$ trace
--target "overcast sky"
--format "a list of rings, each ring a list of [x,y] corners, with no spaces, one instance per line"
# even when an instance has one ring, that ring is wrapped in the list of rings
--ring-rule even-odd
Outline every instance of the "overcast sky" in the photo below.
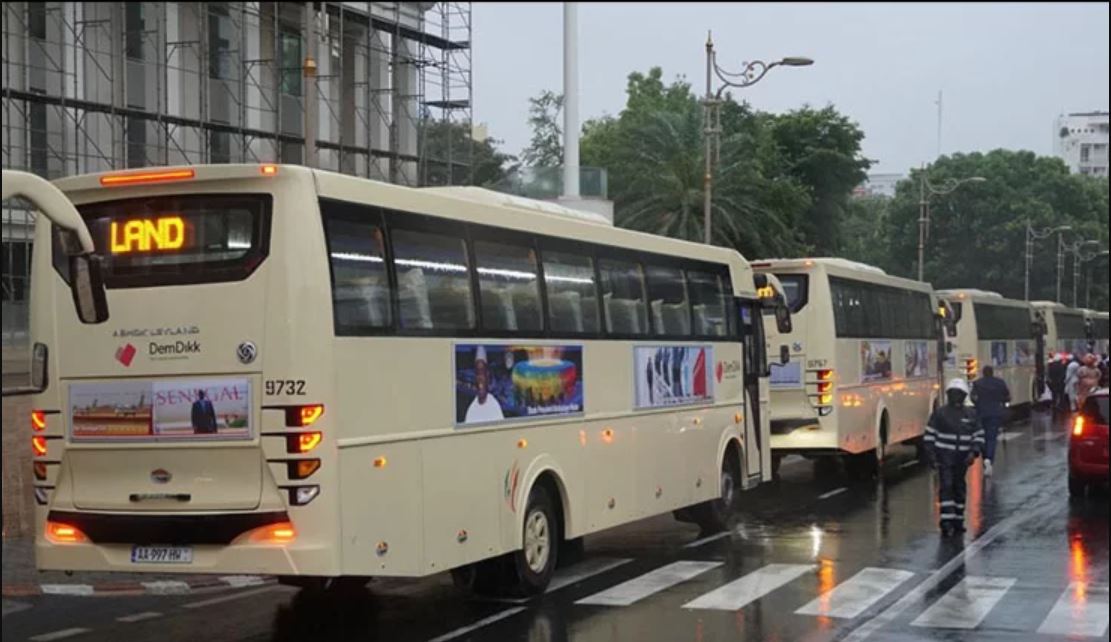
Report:
[[[1109,12],[1107,3],[1077,4],[696,4],[680,3],[604,4],[579,3],[581,118],[618,113],[625,103],[625,81],[629,72],[661,65],[666,81],[684,74],[703,94],[706,29],[712,29],[721,66],[736,71],[743,60],[806,56],[816,61],[813,67],[774,69],[758,84],[735,93],[763,111],[782,112],[808,104],[819,107],[831,103],[858,123],[865,133],[863,155],[878,162],[870,172],[903,172],[935,157],[937,149],[937,92],[943,91],[942,153],[984,151],[1001,147],[1051,154],[1055,116],[1067,112],[1109,109]],[[517,154],[528,142],[527,99],[545,89],[562,91],[562,4],[475,4],[473,10],[474,120],[488,125],[490,135],[505,140],[505,150]]]

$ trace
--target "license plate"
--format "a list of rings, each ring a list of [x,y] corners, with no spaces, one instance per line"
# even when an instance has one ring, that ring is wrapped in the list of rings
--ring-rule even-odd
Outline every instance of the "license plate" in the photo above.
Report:
[[[193,559],[193,552],[192,547],[184,546],[133,546],[131,556],[132,563],[191,564]]]

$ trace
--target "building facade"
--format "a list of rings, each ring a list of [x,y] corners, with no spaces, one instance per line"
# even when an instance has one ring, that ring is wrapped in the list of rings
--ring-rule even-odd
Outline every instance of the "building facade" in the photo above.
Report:
[[[49,178],[130,167],[233,162],[305,163],[340,172],[414,186],[468,183],[471,154],[471,3],[439,2],[5,2],[3,6],[2,167],[26,170]],[[6,203],[3,212],[2,291],[5,347],[16,341],[25,325],[32,214]],[[467,136],[450,136],[452,128],[460,128]]]
[[[893,198],[896,193],[896,187],[899,181],[904,180],[907,176],[897,173],[877,173],[873,174],[868,174],[864,182],[853,190],[853,197],[878,197]]]
[[[1056,120],[1054,131],[1054,153],[1065,161],[1071,172],[1079,174],[1108,177],[1109,112],[1082,112],[1059,116]]]

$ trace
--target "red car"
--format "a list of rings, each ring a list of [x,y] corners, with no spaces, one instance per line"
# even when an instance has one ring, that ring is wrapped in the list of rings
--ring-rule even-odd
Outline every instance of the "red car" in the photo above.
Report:
[[[1071,496],[1083,496],[1089,486],[1098,483],[1107,484],[1109,476],[1108,433],[1109,402],[1108,389],[1104,388],[1091,393],[1087,398],[1083,407],[1075,417],[1070,435],[1069,452],[1069,490]]]

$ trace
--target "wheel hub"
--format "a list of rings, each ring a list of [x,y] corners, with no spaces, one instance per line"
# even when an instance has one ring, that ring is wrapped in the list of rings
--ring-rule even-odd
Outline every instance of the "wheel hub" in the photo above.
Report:
[[[524,553],[529,569],[535,573],[539,573],[543,571],[547,564],[550,553],[551,535],[547,516],[541,511],[534,511],[528,515],[525,522],[524,541]]]

